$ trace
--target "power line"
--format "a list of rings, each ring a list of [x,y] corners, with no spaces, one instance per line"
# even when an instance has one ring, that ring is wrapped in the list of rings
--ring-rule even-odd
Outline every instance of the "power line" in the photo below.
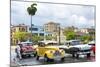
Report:
[[[40,3],[44,3],[53,4],[57,4],[70,5],[75,5],[86,6],[90,6],[97,7],[95,5],[91,5],[81,4],[77,4],[65,3],[61,3],[53,2],[49,2],[37,1],[33,1],[21,0],[12,0],[10,1],[22,2],[31,2]]]

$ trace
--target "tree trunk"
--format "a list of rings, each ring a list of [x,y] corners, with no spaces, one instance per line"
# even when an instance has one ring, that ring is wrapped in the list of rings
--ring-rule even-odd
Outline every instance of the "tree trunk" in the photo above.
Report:
[[[31,18],[31,34],[30,41],[32,41],[32,15]]]

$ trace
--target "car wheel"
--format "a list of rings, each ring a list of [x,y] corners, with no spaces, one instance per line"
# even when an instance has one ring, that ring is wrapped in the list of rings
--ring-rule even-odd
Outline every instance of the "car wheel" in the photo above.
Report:
[[[79,58],[79,54],[76,54],[76,58]]]
[[[61,61],[64,61],[65,59],[65,57],[61,58]]]
[[[39,60],[39,56],[37,54],[36,59],[37,60]]]
[[[75,54],[73,52],[72,55],[73,59],[75,56]]]
[[[47,62],[51,61],[50,60],[47,56],[46,54],[44,57],[44,61]]]
[[[25,59],[25,55],[21,55],[22,60],[24,57]]]
[[[35,54],[34,52],[34,57],[38,56],[37,55],[37,51]]]
[[[90,57],[91,55],[91,53],[89,53],[88,52],[87,57]]]

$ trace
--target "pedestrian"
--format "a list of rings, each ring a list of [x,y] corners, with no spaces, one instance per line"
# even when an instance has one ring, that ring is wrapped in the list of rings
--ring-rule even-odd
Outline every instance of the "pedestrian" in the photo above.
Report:
[[[21,52],[21,46],[23,45],[19,44],[18,44],[16,49],[17,57],[21,60],[22,59]]]

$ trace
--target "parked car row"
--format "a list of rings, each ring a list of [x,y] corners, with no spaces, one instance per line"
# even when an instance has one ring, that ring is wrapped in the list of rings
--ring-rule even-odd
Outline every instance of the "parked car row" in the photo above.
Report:
[[[60,46],[56,44],[59,44],[55,41],[42,41],[38,42],[37,46],[38,45],[39,46],[35,47],[33,46],[32,42],[21,42],[20,45],[21,51],[20,49],[21,57],[24,58],[24,56],[30,56],[34,55],[35,58],[36,56],[36,60],[39,60],[40,57],[44,57],[44,61],[48,62],[49,61],[59,59],[62,61],[64,61],[64,60],[66,56],[65,54],[67,53],[72,54],[72,58],[73,57],[79,58],[79,55],[87,55],[87,57],[90,57],[92,49],[93,50],[95,54],[95,48],[94,47],[96,46],[91,46],[90,42],[89,44],[81,44],[80,41],[76,40],[69,40],[71,41],[66,41],[64,45],[60,45]]]
[[[87,55],[87,57],[90,57],[91,53],[91,46],[87,44],[81,44],[79,40],[69,40],[71,41],[66,41],[64,45],[63,46],[59,46],[60,49],[64,49],[66,53],[72,54],[73,57],[79,58],[79,55]]]

